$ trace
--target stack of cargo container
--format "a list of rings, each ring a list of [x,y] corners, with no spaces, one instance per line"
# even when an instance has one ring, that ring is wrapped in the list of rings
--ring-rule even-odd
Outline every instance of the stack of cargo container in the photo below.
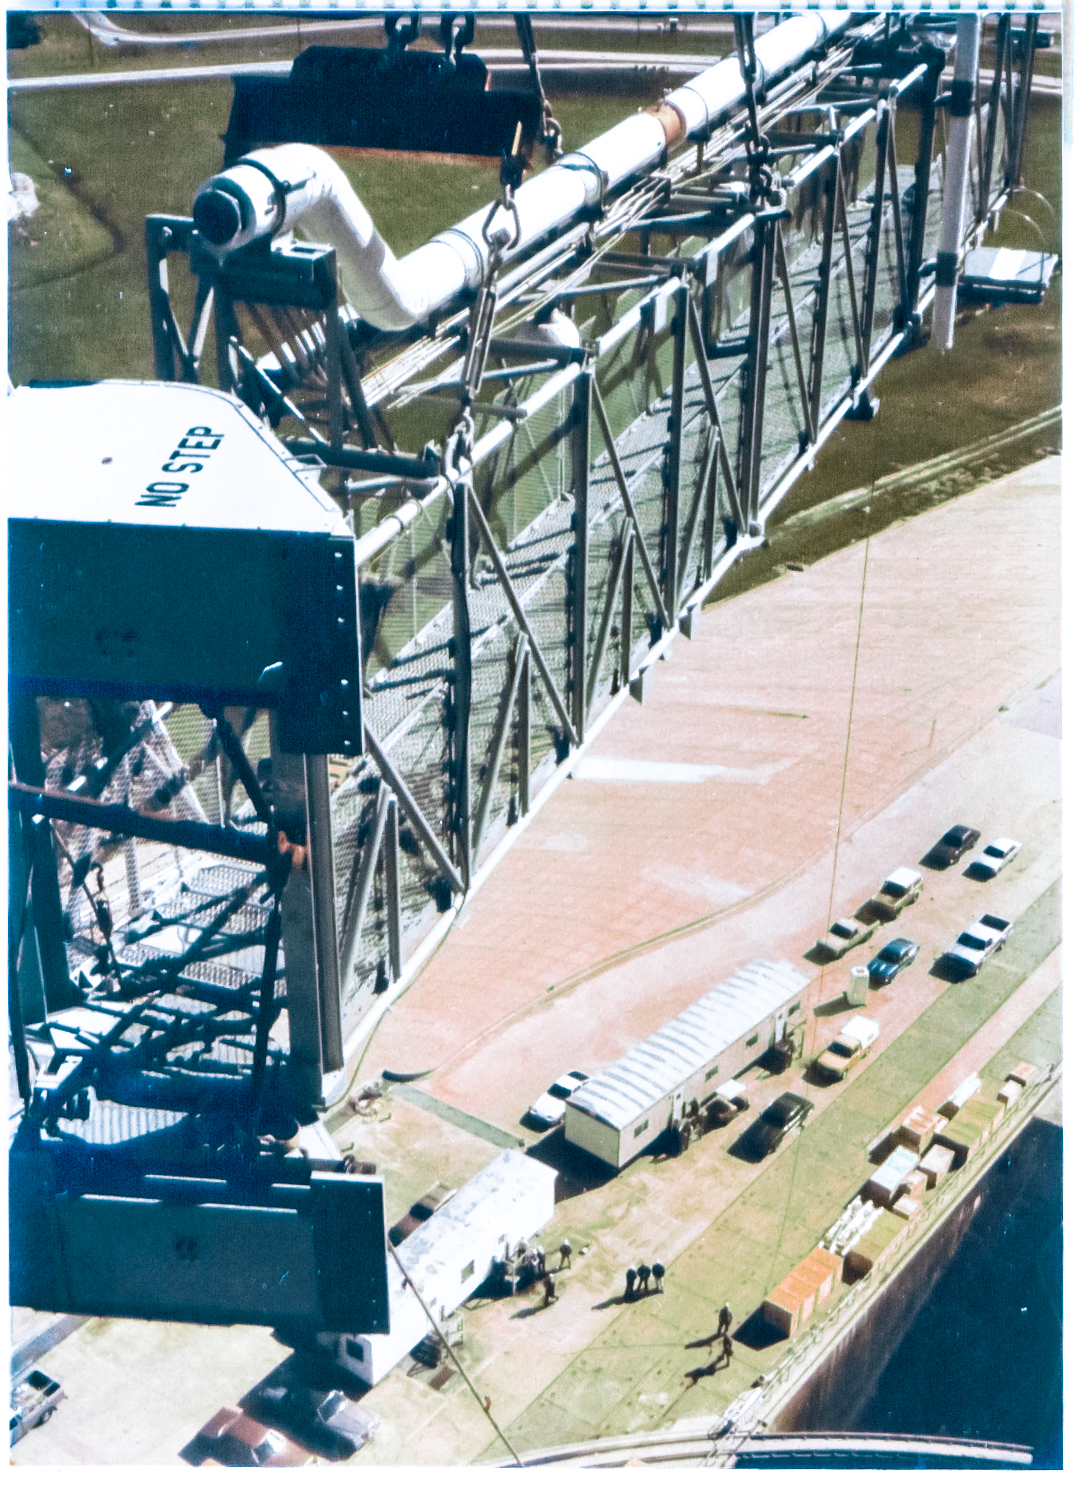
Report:
[[[994,1093],[980,1097],[972,1097],[965,1101],[958,1112],[936,1136],[936,1142],[954,1151],[959,1165],[963,1164],[1001,1123],[1006,1111],[1005,1105],[997,1100]]]
[[[878,1218],[847,1252],[844,1259],[843,1278],[848,1283],[853,1283],[864,1277],[875,1266],[890,1256],[902,1241],[908,1230],[907,1222],[903,1217],[893,1212],[880,1209]]]
[[[825,1302],[832,1293],[843,1263],[841,1257],[821,1246],[801,1261],[771,1293],[764,1302],[763,1309],[764,1320],[788,1338],[808,1321],[814,1310]]]
[[[940,1114],[927,1113],[921,1105],[917,1105],[905,1118],[897,1131],[897,1139],[900,1144],[912,1150],[919,1155],[927,1149],[936,1133],[946,1124],[946,1119]]]
[[[922,1157],[917,1169],[926,1176],[926,1188],[932,1191],[952,1169],[955,1161],[955,1151],[941,1144],[934,1144]]]
[[[872,1175],[866,1185],[866,1195],[879,1205],[887,1207],[900,1195],[900,1187],[918,1165],[918,1154],[900,1144],[891,1153],[886,1160]]]

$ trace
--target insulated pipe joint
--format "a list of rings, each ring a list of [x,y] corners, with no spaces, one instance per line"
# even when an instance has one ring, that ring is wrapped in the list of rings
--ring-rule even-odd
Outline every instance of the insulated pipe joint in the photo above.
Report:
[[[378,329],[401,330],[425,322],[483,281],[491,252],[484,235],[490,203],[398,262],[375,228],[339,165],[315,146],[292,144],[254,151],[198,188],[194,206],[195,226],[219,259],[262,237],[271,238],[297,225],[306,237],[334,247],[344,296],[361,319]],[[517,258],[588,212],[602,209],[606,196],[664,162],[670,151],[690,137],[700,138],[745,98],[745,83],[737,57],[729,57],[700,73],[653,108],[636,113],[521,186],[514,199],[520,239],[504,259]],[[849,12],[821,11],[784,20],[757,41],[757,89],[764,88],[850,24]]]
[[[286,146],[279,149],[254,150],[235,165],[206,181],[197,191],[193,208],[194,225],[212,251],[221,258],[261,237],[273,237],[290,228],[315,202],[319,197],[318,172],[303,146]]]

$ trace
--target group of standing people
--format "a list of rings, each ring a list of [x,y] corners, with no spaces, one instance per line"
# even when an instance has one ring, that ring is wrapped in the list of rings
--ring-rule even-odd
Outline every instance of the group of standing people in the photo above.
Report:
[[[556,1284],[553,1275],[547,1268],[547,1253],[539,1243],[529,1250],[522,1241],[500,1264],[502,1281],[512,1293],[529,1288],[537,1281],[542,1282],[544,1293],[544,1308],[558,1298]],[[567,1238],[559,1247],[559,1264],[554,1273],[571,1267],[572,1257],[572,1246]]]
[[[628,1301],[636,1298],[650,1291],[650,1282],[654,1277],[656,1292],[662,1293],[664,1286],[665,1268],[659,1261],[651,1265],[643,1264],[636,1268],[631,1267],[626,1270],[626,1284],[624,1299]]]

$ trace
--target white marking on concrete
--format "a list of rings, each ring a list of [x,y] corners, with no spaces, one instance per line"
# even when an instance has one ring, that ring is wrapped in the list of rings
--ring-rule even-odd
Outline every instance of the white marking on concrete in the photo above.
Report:
[[[737,783],[766,784],[777,773],[791,766],[796,760],[789,758],[751,768],[722,765],[710,765],[642,760],[587,757],[575,766],[571,776],[577,780],[599,782],[696,784],[715,778]]]

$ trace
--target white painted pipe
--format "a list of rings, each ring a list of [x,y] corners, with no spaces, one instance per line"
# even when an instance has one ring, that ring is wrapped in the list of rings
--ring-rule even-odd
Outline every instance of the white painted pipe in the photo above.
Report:
[[[956,53],[949,108],[950,124],[941,226],[937,249],[931,338],[933,347],[941,353],[952,348],[956,305],[959,246],[963,238],[969,182],[969,167],[973,128],[974,89],[978,73],[980,41],[980,16],[975,13],[958,16]]]
[[[482,232],[491,208],[488,204],[397,262],[338,165],[314,145],[286,145],[255,151],[200,186],[193,206],[196,226],[221,258],[261,236],[278,234],[301,222],[305,237],[332,244],[337,254],[343,292],[359,317],[377,328],[397,330],[422,322],[480,283],[490,255]],[[658,165],[668,151],[692,133],[711,126],[745,98],[738,58],[730,56],[667,95],[662,103],[630,117],[522,186],[514,197],[521,235],[506,258],[520,255],[633,178]],[[757,45],[758,88],[763,88],[849,24],[848,12],[822,11],[795,17],[766,32]],[[505,210],[496,212],[490,228],[516,230]]]

